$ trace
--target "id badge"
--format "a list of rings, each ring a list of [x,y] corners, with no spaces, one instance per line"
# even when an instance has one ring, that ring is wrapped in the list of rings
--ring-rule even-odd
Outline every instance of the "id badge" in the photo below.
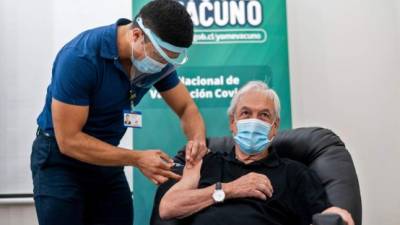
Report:
[[[138,128],[142,128],[142,113],[138,111],[136,111],[124,110],[123,115],[123,123],[125,127]]]

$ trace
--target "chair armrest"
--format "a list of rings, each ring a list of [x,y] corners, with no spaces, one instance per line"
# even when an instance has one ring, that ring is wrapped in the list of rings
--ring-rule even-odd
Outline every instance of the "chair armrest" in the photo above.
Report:
[[[313,225],[346,225],[341,216],[337,214],[329,213],[321,214],[323,213],[319,213],[314,215],[313,216]]]

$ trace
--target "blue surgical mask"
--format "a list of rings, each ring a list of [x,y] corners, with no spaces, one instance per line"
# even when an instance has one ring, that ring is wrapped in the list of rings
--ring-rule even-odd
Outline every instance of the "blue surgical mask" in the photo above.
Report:
[[[148,56],[147,55],[145,50],[144,48],[145,57],[141,60],[135,59],[134,55],[133,54],[133,48],[132,46],[131,60],[132,64],[139,72],[144,73],[150,74],[159,73],[166,65],[167,64],[163,64],[155,60]]]
[[[251,155],[256,154],[261,152],[267,148],[271,142],[269,138],[269,134],[273,125],[262,121],[258,119],[245,119],[236,121],[237,132],[234,138],[235,142],[239,145],[241,151],[247,155]]]

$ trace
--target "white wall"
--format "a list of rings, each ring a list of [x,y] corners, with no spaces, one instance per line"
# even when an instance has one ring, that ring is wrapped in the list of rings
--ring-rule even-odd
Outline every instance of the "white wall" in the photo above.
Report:
[[[400,0],[336,0],[332,1],[322,0],[287,0],[288,14],[289,44],[291,79],[291,90],[294,127],[307,126],[322,126],[332,129],[344,140],[354,159],[360,182],[363,205],[363,219],[365,225],[399,225],[400,195],[398,190],[400,179],[398,172],[400,168],[398,161],[400,157],[400,139],[398,135],[400,126]]]
[[[0,176],[0,193],[31,193],[32,189],[29,165],[29,157],[36,127],[36,118],[43,107],[45,91],[50,79],[52,63],[57,52],[65,43],[81,32],[86,29],[113,23],[120,17],[131,18],[131,0],[124,0],[117,3],[105,0],[81,1],[77,0],[63,1],[55,1],[45,0],[41,1],[3,0],[0,3],[0,25],[2,29],[0,38],[0,50],[1,54],[0,69],[1,82],[0,87],[0,107],[1,111],[0,122],[0,150],[0,171],[7,171]],[[120,145],[127,147],[131,145],[131,135],[129,131]]]
[[[2,28],[0,34],[0,111],[0,159],[1,157],[0,170],[2,172],[0,176],[0,193],[28,192],[25,187],[31,187],[31,182],[29,170],[29,161],[30,147],[34,137],[35,127],[34,123],[36,117],[43,102],[43,91],[38,91],[40,87],[43,90],[45,84],[49,79],[48,73],[51,63],[52,35],[48,29],[52,26],[52,21],[47,18],[52,18],[52,5],[50,0],[43,1],[44,4],[26,3],[8,0],[4,0],[0,2],[0,27]]]
[[[29,166],[29,157],[36,127],[36,118],[43,107],[45,91],[50,79],[52,63],[57,52],[67,41],[86,29],[113,23],[120,17],[131,18],[131,0],[112,1],[102,0],[79,0],[59,1],[43,0],[39,1],[17,0],[1,0],[0,5],[0,126],[0,194],[9,193],[32,193],[32,181]],[[0,206],[0,225],[26,225],[37,224],[33,204],[21,204],[15,205],[9,204]],[[120,145],[128,148],[132,146],[132,133],[128,131]],[[127,169],[128,177],[131,181],[131,170]]]

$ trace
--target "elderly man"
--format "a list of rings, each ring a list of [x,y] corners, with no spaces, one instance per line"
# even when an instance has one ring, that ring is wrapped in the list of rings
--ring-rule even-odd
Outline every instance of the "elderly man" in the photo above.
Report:
[[[234,136],[235,146],[229,154],[209,153],[193,167],[180,168],[183,173],[182,179],[178,182],[172,180],[160,186],[159,194],[162,195],[161,201],[155,203],[159,208],[159,216],[163,219],[178,219],[178,224],[184,224],[201,225],[205,224],[236,225],[249,224],[256,225],[275,224],[273,225],[300,224],[309,225],[312,221],[312,215],[318,213],[338,213],[348,225],[354,225],[351,215],[347,211],[333,206],[329,203],[326,193],[317,176],[303,164],[287,159],[280,158],[270,144],[277,132],[280,122],[280,103],[277,94],[265,84],[258,81],[252,81],[239,90],[232,100],[228,111],[230,123],[230,128]]]

